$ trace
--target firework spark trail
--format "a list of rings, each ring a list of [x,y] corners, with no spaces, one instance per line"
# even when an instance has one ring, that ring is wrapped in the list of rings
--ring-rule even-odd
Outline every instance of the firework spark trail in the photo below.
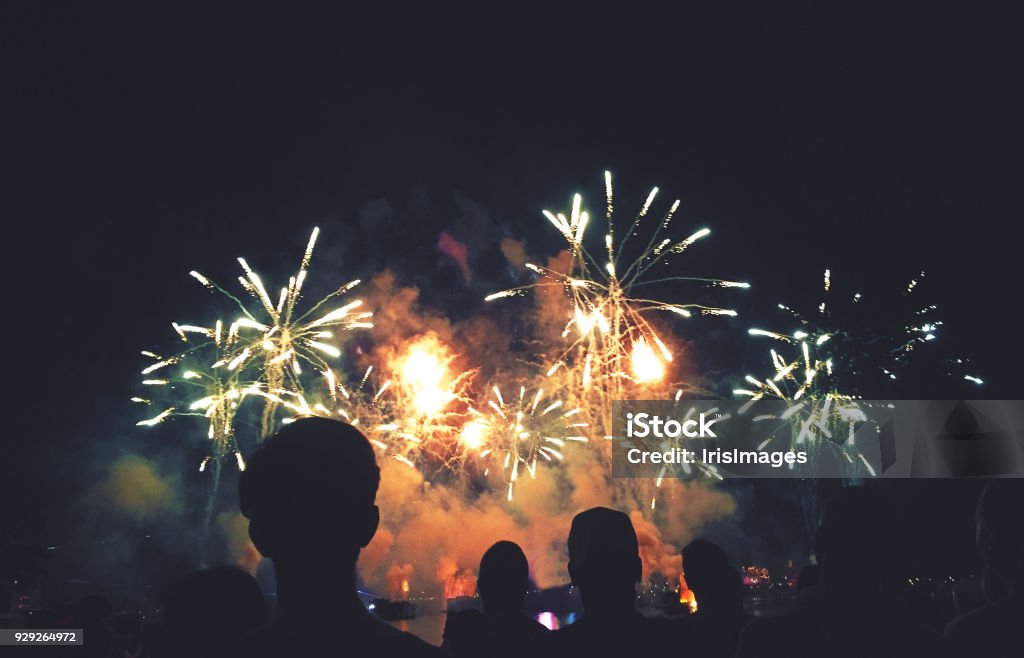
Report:
[[[605,172],[607,230],[604,239],[604,253],[600,259],[589,252],[584,244],[590,219],[579,194],[574,196],[569,216],[544,210],[543,214],[566,240],[572,263],[567,273],[530,263],[525,266],[539,278],[535,283],[505,290],[486,296],[486,301],[521,295],[543,286],[555,286],[565,293],[568,307],[562,337],[569,342],[546,373],[550,376],[561,368],[582,368],[581,385],[585,388],[594,387],[604,400],[600,405],[609,416],[611,400],[623,398],[627,385],[656,385],[664,379],[668,365],[673,359],[673,353],[648,318],[654,311],[688,318],[695,314],[736,316],[734,310],[693,303],[670,303],[639,294],[639,288],[651,284],[686,281],[727,288],[749,288],[748,283],[701,277],[673,276],[648,279],[644,276],[671,256],[680,254],[711,232],[705,227],[680,240],[664,237],[679,206],[677,199],[657,223],[645,245],[634,260],[628,262],[625,248],[651,210],[659,190],[653,188],[620,242],[616,245],[612,181],[610,172]]]
[[[460,474],[464,454],[458,435],[467,414],[468,388],[476,373],[475,369],[461,371],[456,366],[457,356],[448,345],[431,332],[406,341],[388,360],[385,366],[390,374],[381,408],[388,411],[380,424],[389,435],[379,441],[388,445],[388,453],[402,457],[399,461],[415,462],[421,470],[432,471],[436,468],[449,474]]]
[[[496,384],[491,389],[492,394],[482,411],[470,406],[469,410],[473,417],[462,429],[460,440],[467,449],[478,450],[479,459],[493,458],[500,467],[507,489],[507,499],[511,502],[515,483],[524,469],[531,477],[535,477],[539,458],[549,463],[562,462],[567,442],[587,442],[586,429],[589,425],[580,418],[581,408],[566,409],[561,399],[545,397],[545,392],[541,387],[528,396],[526,386],[519,386],[519,394],[507,400]]]
[[[246,467],[236,435],[236,417],[245,398],[259,391],[259,382],[246,380],[243,369],[222,367],[236,349],[239,338],[237,322],[226,327],[219,319],[212,328],[172,323],[174,330],[187,348],[172,357],[164,358],[152,352],[143,351],[154,362],[142,370],[143,385],[153,389],[154,393],[173,398],[169,405],[155,416],[138,422],[139,426],[153,426],[175,416],[198,416],[206,419],[208,440],[212,443],[209,452],[199,463],[199,472],[210,472],[209,487],[197,544],[203,556],[209,548],[210,530],[214,515],[225,457],[231,453],[236,468],[241,472]],[[136,397],[132,401],[152,406],[154,402],[148,398]],[[159,379],[154,379],[154,372],[160,375]]]
[[[782,358],[774,348],[770,350],[774,373],[760,379],[748,374],[745,379],[752,388],[736,388],[733,395],[749,398],[749,402],[742,407],[739,413],[745,413],[756,401],[764,399],[777,399],[787,403],[787,410],[779,415],[767,414],[756,417],[757,421],[781,420],[789,431],[783,438],[787,440],[787,449],[806,443],[813,450],[820,449],[825,439],[842,451],[848,462],[854,463],[847,452],[851,450],[863,460],[863,454],[856,450],[853,438],[857,423],[865,421],[866,417],[855,397],[835,389],[828,377],[833,374],[832,358],[819,359],[814,354],[810,344],[821,345],[814,337],[797,332],[798,337],[791,337],[752,328],[749,333],[755,336],[768,336],[800,345],[797,356],[791,361]],[[776,433],[780,426],[758,445],[758,450],[763,450],[780,438]]]
[[[341,353],[338,347],[330,342],[338,338],[335,332],[371,327],[372,312],[360,310],[363,301],[358,299],[319,315],[321,308],[330,301],[349,292],[360,283],[358,279],[343,285],[304,312],[296,311],[320,229],[314,228],[302,257],[297,274],[289,278],[287,286],[282,287],[275,304],[260,277],[243,258],[237,259],[244,273],[238,280],[243,289],[259,303],[258,310],[249,309],[240,299],[195,270],[190,274],[206,287],[223,293],[235,302],[245,314],[232,324],[238,328],[239,337],[236,350],[213,365],[233,371],[245,369],[258,363],[264,406],[261,421],[261,439],[270,435],[275,427],[275,415],[286,397],[302,397],[302,362],[308,363],[318,372],[326,372],[330,367],[325,357],[336,359]]]
[[[603,504],[634,510],[634,522],[674,524],[686,516],[692,520],[673,529],[673,540],[687,538],[706,519],[728,513],[727,498],[709,488],[681,484],[661,490],[667,469],[654,479],[611,478],[611,404],[612,400],[666,398],[680,385],[669,383],[678,364],[671,336],[654,318],[736,314],[728,308],[661,301],[642,286],[688,281],[720,288],[749,288],[747,283],[689,276],[659,276],[657,269],[711,234],[703,227],[681,239],[668,237],[679,201],[655,218],[659,190],[652,190],[625,230],[615,226],[611,174],[605,173],[606,230],[600,250],[588,251],[590,218],[578,194],[567,214],[543,213],[564,239],[568,248],[547,267],[526,263],[536,283],[491,294],[489,300],[555,290],[543,317],[558,315],[556,330],[529,344],[533,354],[514,356],[518,361],[543,362],[545,375],[529,381],[492,385],[482,403],[473,407],[468,393],[477,371],[448,333],[416,327],[386,339],[375,336],[376,348],[354,375],[340,359],[339,332],[372,327],[361,301],[330,304],[360,283],[354,280],[302,311],[301,298],[318,235],[314,229],[295,274],[277,295],[271,295],[260,276],[242,258],[240,284],[247,295],[236,296],[196,271],[190,274],[205,287],[221,292],[242,311],[237,320],[208,327],[174,324],[185,350],[167,358],[149,352],[143,383],[153,394],[136,399],[154,410],[140,425],[155,426],[179,414],[205,417],[214,452],[199,466],[219,473],[220,458],[234,456],[239,468],[245,468],[235,439],[235,424],[249,415],[238,412],[246,397],[262,402],[261,439],[279,423],[308,414],[341,418],[362,428],[382,457],[381,467],[389,470],[380,492],[396,515],[388,533],[379,533],[378,561],[396,564],[438,558],[448,551],[457,556],[450,564],[453,577],[470,575],[486,545],[467,551],[467,541],[492,540],[482,529],[500,528],[498,535],[531,539],[538,553],[549,553],[555,536],[564,544],[564,530],[575,508]],[[831,272],[825,272],[825,298],[807,320],[786,307],[802,324],[793,333],[750,329],[749,334],[779,342],[771,352],[773,372],[765,377],[747,376],[749,387],[734,392],[752,399],[777,398],[791,405],[781,419],[788,423],[791,445],[841,437],[859,404],[846,387],[847,376],[859,376],[847,367],[848,332],[827,330],[836,293]],[[934,307],[924,307],[886,354],[899,363],[935,334]],[[484,490],[467,475],[478,462],[502,482]],[[485,338],[479,363],[506,366],[513,354],[491,355],[492,345]],[[849,464],[872,466],[862,453],[843,451]],[[710,464],[693,466],[711,479],[722,477]],[[676,403],[695,389],[686,383],[676,393]],[[590,440],[586,450],[572,450],[572,443]],[[175,400],[162,405],[161,390]],[[211,495],[207,509],[207,528],[213,509]],[[917,279],[904,292],[915,295]],[[398,560],[403,547],[416,549]],[[976,375],[964,375],[965,380],[982,383]],[[406,304],[398,315],[414,315]]]
[[[930,318],[938,307],[931,305],[913,311],[913,319],[891,334],[867,331],[859,332],[838,326],[833,315],[833,284],[831,271],[826,268],[823,279],[823,297],[813,313],[805,315],[782,303],[777,306],[799,322],[800,327],[789,333],[750,327],[748,335],[773,339],[792,352],[785,357],[773,347],[769,353],[774,372],[762,378],[746,375],[747,387],[733,389],[734,395],[750,399],[744,411],[759,399],[775,399],[787,402],[788,410],[777,418],[789,421],[788,441],[790,446],[807,443],[819,446],[823,438],[843,450],[842,454],[851,465],[855,465],[851,453],[867,467],[868,473],[872,470],[864,455],[856,449],[853,439],[856,425],[866,420],[859,401],[860,379],[873,368],[890,380],[897,380],[897,373],[908,366],[907,355],[922,345],[935,339],[942,321]],[[850,299],[850,307],[860,309],[860,316],[871,312],[862,308],[863,295],[855,292]],[[922,272],[909,282],[902,294],[909,297],[926,274]],[[758,446],[762,450],[778,438],[773,433]],[[980,384],[981,380],[968,375],[964,379]],[[770,420],[777,417],[770,414],[759,418]]]
[[[733,395],[750,399],[739,411],[744,414],[757,400],[776,399],[787,403],[786,411],[779,415],[767,414],[756,417],[760,421],[786,421],[757,446],[761,451],[778,440],[784,440],[788,449],[806,443],[814,457],[823,445],[831,445],[839,449],[850,464],[854,464],[850,450],[863,461],[865,457],[855,447],[853,437],[857,423],[867,420],[854,395],[837,388],[837,365],[845,362],[844,354],[831,352],[836,335],[846,335],[842,330],[822,329],[785,305],[779,304],[779,308],[788,311],[803,326],[790,334],[751,327],[747,334],[757,337],[766,337],[784,344],[795,353],[785,357],[773,347],[769,352],[773,372],[761,378],[748,374],[744,379],[751,388],[735,388]],[[816,317],[823,321],[831,318],[828,296],[832,288],[831,271],[826,269],[823,276],[825,298],[818,304]],[[861,300],[860,294],[854,296],[855,303]],[[780,429],[784,432],[781,438],[777,433]]]
[[[429,470],[440,459],[442,469],[457,470],[461,464],[459,451],[454,450],[464,413],[461,407],[467,400],[466,389],[475,371],[455,372],[452,366],[456,357],[447,346],[431,333],[406,342],[382,369],[369,366],[355,383],[345,384],[345,375],[327,367],[317,381],[320,385],[307,391],[286,391],[277,395],[261,392],[257,394],[270,398],[290,415],[282,420],[286,424],[305,414],[339,418],[361,428],[382,456],[392,458],[408,466]],[[381,383],[376,383],[375,371],[389,373]]]
[[[187,348],[173,356],[165,358],[147,350],[141,353],[155,361],[142,370],[143,385],[174,397],[157,415],[138,422],[139,426],[154,426],[174,416],[200,416],[207,420],[207,437],[212,443],[211,453],[202,460],[199,469],[203,471],[211,460],[219,460],[230,452],[235,452],[239,468],[243,468],[235,435],[235,419],[237,411],[245,398],[256,390],[257,383],[243,379],[241,370],[215,366],[225,360],[236,350],[239,339],[237,324],[232,323],[225,329],[223,321],[218,320],[213,327],[205,327],[172,323],[174,330]],[[133,397],[132,401],[150,406],[160,405],[149,398]],[[154,372],[162,378],[154,378]],[[164,397],[157,393],[154,397]]]
[[[819,347],[828,342],[827,351],[831,351],[833,362],[844,365],[837,376],[841,376],[844,388],[853,391],[865,385],[857,379],[870,375],[872,370],[882,374],[887,380],[898,380],[900,371],[911,367],[910,356],[923,346],[931,343],[937,339],[944,322],[936,317],[939,309],[936,304],[914,304],[926,274],[923,270],[910,280],[900,292],[900,297],[909,300],[900,304],[906,308],[896,315],[903,318],[894,323],[890,318],[893,314],[892,309],[871,309],[860,292],[855,292],[847,298],[841,296],[837,301],[830,269],[824,271],[823,297],[812,313],[804,313],[784,304],[777,305],[800,324],[800,328],[790,333],[780,333],[751,330],[751,334],[772,337],[786,336],[788,340],[806,340]],[[974,375],[967,375],[962,378],[977,384],[983,383]],[[962,358],[954,360],[955,365],[967,367],[967,362]],[[846,326],[836,315],[841,315],[847,319]]]
[[[395,398],[394,379],[386,379],[379,385],[374,376],[374,366],[370,365],[355,383],[346,387],[342,380],[343,376],[328,368],[323,374],[323,388],[326,392],[319,401],[309,402],[304,394],[298,394],[293,401],[283,400],[285,407],[295,415],[282,420],[286,425],[302,415],[312,415],[340,419],[360,429],[382,457],[394,459],[409,467],[415,468],[415,453],[423,439],[409,432],[409,424]]]

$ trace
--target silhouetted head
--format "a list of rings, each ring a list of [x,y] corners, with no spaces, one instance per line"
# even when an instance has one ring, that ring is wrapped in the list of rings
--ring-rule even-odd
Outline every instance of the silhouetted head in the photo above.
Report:
[[[568,567],[572,581],[580,590],[585,612],[591,614],[607,611],[617,612],[633,608],[635,597],[635,585],[642,577],[642,564],[639,555],[638,540],[630,519],[625,513],[597,506],[575,516],[572,522],[568,541],[569,561]]]
[[[801,593],[808,588],[819,584],[820,580],[820,568],[818,564],[808,564],[801,569],[797,577],[796,584],[796,593]]]
[[[79,601],[74,605],[76,618],[84,623],[91,624],[100,624],[102,620],[113,612],[112,604],[105,598],[97,595],[88,595]]]
[[[526,557],[518,545],[510,541],[499,541],[490,547],[483,556],[480,563],[477,587],[486,612],[502,612],[521,611],[526,593],[529,587],[529,569]]]
[[[682,551],[682,565],[687,586],[693,591],[701,610],[720,608],[742,609],[742,600],[743,596],[741,575],[729,564],[726,554],[718,545],[703,539],[696,539],[685,546]]]
[[[378,528],[379,512],[374,503],[380,476],[373,449],[365,437],[351,425],[325,418],[305,417],[288,424],[257,448],[239,478],[240,511],[250,520],[249,533],[256,548],[265,556],[273,558],[279,574],[283,564],[291,574],[301,570],[312,577],[321,577],[325,568],[353,570],[359,551],[369,543]]]
[[[1024,525],[1021,521],[1020,505],[1024,497],[1024,481],[1016,479],[999,479],[991,481],[984,489],[979,499],[976,511],[976,540],[984,566],[984,580],[986,592],[992,598],[998,598],[1002,594],[1019,593],[1024,586]]]
[[[262,593],[255,579],[246,571],[233,567],[218,567],[192,573],[184,577],[165,602],[161,638],[165,656],[208,655],[212,648],[234,640],[262,626],[267,618]]]
[[[883,499],[874,491],[861,487],[848,487],[837,493],[826,504],[817,533],[816,550],[821,568],[822,582],[827,589],[840,591],[846,596],[874,596],[880,586],[891,584],[902,569],[902,549],[898,530]]]

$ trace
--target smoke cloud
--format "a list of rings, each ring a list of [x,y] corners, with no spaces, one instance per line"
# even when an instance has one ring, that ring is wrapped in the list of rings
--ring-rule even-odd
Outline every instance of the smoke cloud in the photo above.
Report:
[[[96,494],[100,501],[111,508],[124,513],[137,521],[141,521],[153,515],[180,511],[181,505],[175,486],[171,480],[161,475],[155,463],[143,457],[135,455],[127,455],[112,463],[106,480],[98,486]]]
[[[382,476],[377,502],[381,510],[381,528],[360,556],[359,573],[369,590],[399,597],[406,582],[413,595],[473,595],[477,568],[484,552],[497,540],[511,540],[521,545],[530,563],[531,577],[540,588],[568,582],[566,542],[572,516],[593,506],[609,506],[629,513],[639,538],[645,578],[657,572],[673,580],[680,572],[679,549],[708,523],[731,514],[735,505],[728,495],[705,486],[667,480],[659,487],[652,481],[611,478],[610,446],[594,422],[587,443],[567,442],[562,462],[538,464],[533,477],[523,475],[515,484],[514,498],[509,499],[507,474],[452,438],[445,468],[438,470],[420,469],[379,454]],[[465,385],[445,409],[457,425],[466,422],[468,408],[485,409],[493,386],[514,396],[522,385],[531,391],[543,387],[552,398],[575,388],[565,374],[547,377],[535,357],[538,346],[562,346],[566,298],[558,287],[537,287],[528,300],[512,299],[508,305],[454,321],[421,305],[418,288],[400,285],[394,273],[387,271],[369,281],[367,303],[375,312],[371,344],[360,349],[361,364],[399,371],[413,346],[450,356],[450,374],[466,373]],[[507,238],[501,242],[501,250],[514,270],[521,272],[529,258],[523,243]],[[546,261],[547,268],[568,273],[572,258],[564,251]],[[442,251],[455,260],[463,262],[464,246],[452,239]],[[508,326],[516,326],[515,339],[508,332]],[[547,360],[559,355],[552,353],[541,356]]]

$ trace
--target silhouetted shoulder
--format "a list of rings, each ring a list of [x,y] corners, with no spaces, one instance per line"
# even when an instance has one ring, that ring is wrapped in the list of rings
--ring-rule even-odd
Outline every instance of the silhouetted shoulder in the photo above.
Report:
[[[450,653],[456,656],[465,655],[480,655],[487,643],[487,635],[483,613],[478,610],[472,609],[461,611],[449,611],[446,615],[443,637],[442,647]]]
[[[813,621],[807,613],[799,612],[781,616],[764,618],[756,618],[747,623],[741,633],[736,654],[737,658],[756,658],[781,655],[802,656],[811,654],[799,650],[801,644],[810,644],[812,639],[805,629],[813,626]]]
[[[585,633],[582,628],[582,619],[569,626],[537,636],[532,644],[528,655],[543,658],[558,656],[569,655],[579,652],[582,645],[582,637]]]
[[[304,629],[272,625],[256,632],[230,648],[226,655],[236,658],[288,658],[292,656],[313,655],[377,658],[406,656],[414,658],[439,658],[445,656],[444,652],[409,633],[398,630],[375,618],[368,616],[357,625],[341,622],[335,627]]]
[[[517,644],[527,647],[531,645],[540,638],[551,634],[547,627],[526,615],[520,615],[499,620],[488,625],[488,632],[500,637],[515,636]]]
[[[715,617],[698,613],[672,622],[678,645],[689,647],[691,655],[714,657],[724,656],[734,658],[740,633],[753,617],[745,613]]]
[[[665,654],[679,648],[679,631],[677,626],[667,620],[638,616],[604,623],[584,617],[575,623],[561,629],[541,634],[535,644],[536,651],[529,654],[533,656],[621,655]]]
[[[1019,596],[987,605],[959,617],[950,622],[945,629],[946,636],[953,639],[954,645],[970,651],[972,655],[1001,657],[1024,655],[1024,640],[1021,636],[1021,625],[1024,620],[1024,604]]]
[[[757,618],[748,623],[741,634],[736,656],[740,658],[754,658],[784,656],[791,658],[806,658],[835,655],[870,658],[902,658],[908,656],[927,658],[942,658],[953,655],[948,644],[937,634],[917,624],[905,622],[899,615],[880,613],[861,615],[844,610],[820,608],[801,609],[788,614],[767,618]]]
[[[442,648],[455,657],[471,656],[475,658],[500,657],[517,657],[527,655],[540,636],[548,634],[549,630],[545,626],[521,613],[497,615],[488,615],[476,610],[469,610],[460,612],[448,612]]]

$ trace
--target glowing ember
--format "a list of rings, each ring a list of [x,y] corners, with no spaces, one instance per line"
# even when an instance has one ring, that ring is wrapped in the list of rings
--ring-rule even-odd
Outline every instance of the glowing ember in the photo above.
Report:
[[[610,435],[612,401],[626,398],[633,384],[652,384],[663,380],[674,357],[653,322],[655,314],[675,319],[702,316],[736,316],[735,310],[693,302],[682,303],[659,300],[649,286],[674,287],[684,282],[705,286],[746,289],[749,283],[706,277],[682,276],[671,261],[711,234],[709,228],[699,228],[683,239],[669,237],[669,228],[681,202],[675,200],[656,218],[651,216],[659,188],[652,189],[642,206],[622,232],[615,222],[611,173],[605,172],[605,220],[602,241],[589,240],[588,227],[594,226],[579,194],[573,196],[571,211],[564,213],[542,212],[565,240],[567,263],[544,266],[528,262],[523,266],[537,277],[532,283],[489,294],[484,301],[496,300],[554,288],[562,291],[566,303],[562,336],[564,343],[547,369],[548,374],[580,371],[573,384],[581,386],[588,398],[586,407],[595,411],[592,419],[602,435]],[[642,227],[647,229],[647,239],[640,237]]]
[[[689,589],[684,577],[684,573],[680,573],[679,578],[679,600],[681,604],[688,605],[691,613],[697,612],[698,606],[694,592],[690,589]]]
[[[504,475],[508,501],[513,500],[513,487],[523,471],[535,479],[538,459],[548,463],[557,463],[563,461],[566,442],[588,442],[585,433],[588,424],[579,418],[580,408],[566,409],[560,399],[546,398],[544,389],[538,389],[527,396],[526,386],[520,386],[518,394],[507,399],[498,386],[493,386],[491,397],[481,411],[471,406],[469,410],[476,418],[465,426],[462,433],[462,443],[468,448],[487,447],[479,452],[480,459],[493,458]]]
[[[452,359],[446,348],[434,339],[424,339],[409,346],[400,361],[399,374],[400,384],[411,400],[414,413],[420,417],[431,416],[439,412],[456,397],[451,389],[448,365]]]
[[[631,359],[633,377],[637,382],[646,383],[662,381],[665,373],[664,365],[644,338],[640,339],[633,343]]]
[[[476,574],[470,569],[452,569],[449,575],[442,580],[443,584],[443,595],[446,600],[461,597],[472,597],[476,595]],[[439,567],[439,572],[445,570],[444,559],[442,559],[442,566]]]
[[[486,427],[482,422],[470,422],[464,426],[460,436],[461,441],[465,447],[474,450],[478,449],[483,445],[485,437]]]

